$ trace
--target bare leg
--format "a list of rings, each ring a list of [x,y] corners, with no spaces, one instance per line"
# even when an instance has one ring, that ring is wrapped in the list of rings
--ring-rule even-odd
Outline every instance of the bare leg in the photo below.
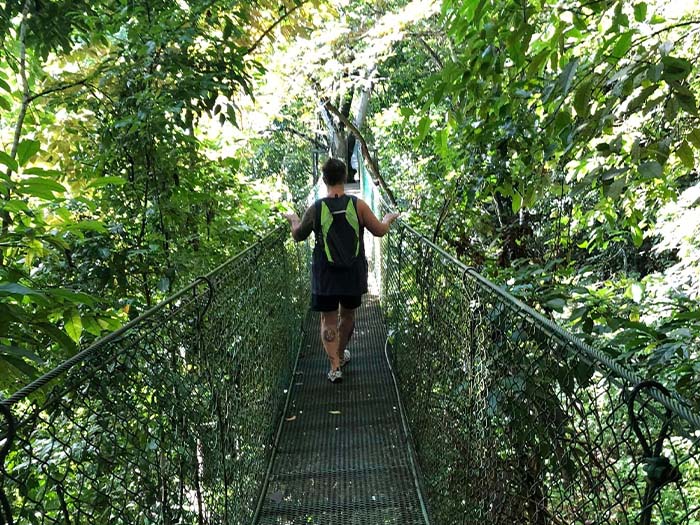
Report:
[[[324,348],[329,358],[332,370],[337,370],[340,366],[340,361],[338,357],[339,349],[338,318],[338,311],[332,311],[330,312],[321,312],[321,337]]]
[[[344,308],[341,304],[340,308],[339,325],[339,339],[338,352],[339,358],[342,362],[344,352],[354,331],[355,323],[355,309],[350,309]]]

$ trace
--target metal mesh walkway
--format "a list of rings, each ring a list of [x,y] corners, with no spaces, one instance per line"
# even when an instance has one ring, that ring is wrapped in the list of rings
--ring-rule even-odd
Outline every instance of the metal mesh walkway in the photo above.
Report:
[[[415,478],[413,474],[394,384],[384,351],[386,330],[377,299],[369,297],[357,313],[355,334],[350,344],[353,359],[344,369],[343,383],[333,385],[327,380],[328,362],[320,342],[318,314],[309,315],[305,329],[306,337],[299,360],[290,401],[259,524],[336,524],[341,525],[425,524]]]

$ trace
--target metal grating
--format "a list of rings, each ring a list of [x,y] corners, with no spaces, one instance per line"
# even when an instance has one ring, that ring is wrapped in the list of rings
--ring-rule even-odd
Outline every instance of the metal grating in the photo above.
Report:
[[[386,329],[377,299],[369,296],[357,313],[355,334],[350,344],[353,359],[344,369],[343,383],[333,385],[327,380],[328,362],[320,342],[318,313],[309,315],[305,327],[306,337],[296,372],[292,393],[261,514],[258,523],[265,525],[300,524],[377,525],[382,524],[425,525],[420,498],[402,425],[400,408],[391,373],[384,351]]]

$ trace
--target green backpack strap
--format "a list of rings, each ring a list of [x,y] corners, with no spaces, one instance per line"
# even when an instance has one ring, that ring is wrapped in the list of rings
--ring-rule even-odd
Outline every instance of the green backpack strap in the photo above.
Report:
[[[334,262],[332,257],[328,246],[327,237],[328,232],[333,222],[333,216],[330,210],[325,202],[321,201],[321,226],[323,241],[326,257],[329,262]]]
[[[355,256],[359,255],[359,243],[360,233],[359,220],[356,209],[354,203],[353,204],[354,199],[350,198],[347,205],[346,210],[346,219],[353,229],[355,233],[356,237],[356,243]]]

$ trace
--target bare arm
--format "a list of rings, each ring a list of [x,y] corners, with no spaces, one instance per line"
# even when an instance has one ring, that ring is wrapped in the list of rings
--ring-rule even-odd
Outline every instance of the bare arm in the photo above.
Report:
[[[375,237],[382,237],[388,232],[391,225],[399,216],[397,213],[390,213],[385,215],[382,221],[377,218],[367,204],[363,200],[359,199],[357,200],[358,212],[361,222]]]
[[[296,213],[285,214],[285,218],[289,221],[293,239],[298,242],[307,239],[313,230],[314,215],[315,215],[314,207],[312,204],[306,211],[301,220]]]

